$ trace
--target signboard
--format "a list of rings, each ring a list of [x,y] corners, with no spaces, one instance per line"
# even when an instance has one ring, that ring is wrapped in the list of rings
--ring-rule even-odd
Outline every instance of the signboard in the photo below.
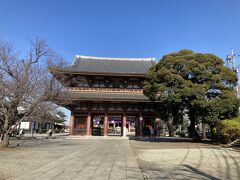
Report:
[[[20,129],[29,129],[30,125],[30,122],[21,122],[20,127]]]

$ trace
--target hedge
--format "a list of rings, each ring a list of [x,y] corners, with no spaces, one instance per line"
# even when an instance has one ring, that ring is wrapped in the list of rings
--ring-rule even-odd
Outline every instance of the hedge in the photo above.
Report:
[[[217,136],[219,140],[223,143],[229,143],[235,140],[240,138],[240,116],[237,117],[232,119],[223,120],[221,121],[220,122],[217,126]]]

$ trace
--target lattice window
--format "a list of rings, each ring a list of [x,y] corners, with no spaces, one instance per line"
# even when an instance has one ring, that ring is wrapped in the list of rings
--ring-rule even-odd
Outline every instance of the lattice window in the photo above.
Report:
[[[92,105],[92,110],[95,111],[101,111],[105,110],[104,105],[105,104],[100,103],[96,103]]]
[[[88,105],[84,103],[78,103],[75,109],[76,110],[80,110],[84,111],[88,110]]]
[[[116,110],[117,111],[123,111],[123,107],[122,104],[109,104],[109,106],[108,110],[112,111]]]
[[[137,104],[127,104],[126,109],[126,111],[139,111],[140,109],[139,110],[139,105]]]
[[[87,78],[82,76],[77,76],[79,77],[74,78],[74,82],[77,88],[78,87],[89,87],[89,83]]]

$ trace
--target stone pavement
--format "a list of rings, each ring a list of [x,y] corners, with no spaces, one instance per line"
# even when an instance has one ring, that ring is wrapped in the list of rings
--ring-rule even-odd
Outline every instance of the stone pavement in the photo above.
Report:
[[[5,150],[0,150],[0,180],[11,179],[29,180],[36,179],[75,179],[86,180],[91,179],[93,180],[104,179],[157,179],[240,179],[240,152],[233,149],[205,144],[188,142],[157,142],[150,139],[138,140],[140,139],[130,140],[128,138],[114,137],[68,137],[60,136],[55,139],[39,139],[23,141],[19,146]]]
[[[66,146],[70,146],[69,147],[75,143],[75,148],[71,151],[64,155],[60,158],[56,159],[51,162],[44,165],[16,179],[23,180],[42,179],[80,179],[84,180],[91,179],[96,180],[119,179],[143,179],[142,173],[139,168],[129,142],[126,138],[115,137],[113,138],[95,138],[89,139],[85,138],[76,140],[69,139],[65,140]],[[57,146],[53,146],[52,148],[57,148]],[[81,143],[82,140],[85,143]],[[53,151],[50,153],[54,153],[54,149]]]

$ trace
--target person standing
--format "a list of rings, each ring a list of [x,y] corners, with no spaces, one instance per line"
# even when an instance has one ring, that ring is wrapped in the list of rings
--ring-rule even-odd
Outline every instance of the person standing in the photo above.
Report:
[[[48,138],[51,138],[53,133],[52,129],[49,129],[48,134]]]
[[[149,127],[151,138],[155,137],[154,136],[154,130],[152,126],[150,125]]]
[[[25,130],[21,129],[19,131],[19,135],[21,138],[24,134],[24,131]]]

